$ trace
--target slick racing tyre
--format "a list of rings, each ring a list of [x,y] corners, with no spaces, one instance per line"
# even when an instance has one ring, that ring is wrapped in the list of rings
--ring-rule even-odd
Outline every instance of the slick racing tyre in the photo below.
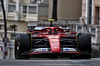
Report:
[[[91,47],[91,35],[89,34],[79,34],[78,37],[78,45],[79,43],[78,48],[79,50],[87,53],[88,54],[82,55],[82,56],[87,59],[90,59],[91,57],[91,50],[92,52]],[[81,53],[79,56],[81,57]]]
[[[70,59],[90,59],[91,57],[91,38],[90,34],[84,34],[80,33],[82,34],[78,34],[77,39],[77,49],[81,52],[83,52],[83,54],[72,54],[70,57]]]
[[[30,36],[26,34],[19,34],[21,35],[17,35],[15,39],[15,58],[18,59],[29,59],[31,57],[28,55],[20,55],[24,52],[26,52],[30,50]]]
[[[90,34],[79,34],[78,38],[79,46],[78,45],[79,50],[89,52],[91,52],[91,38]]]

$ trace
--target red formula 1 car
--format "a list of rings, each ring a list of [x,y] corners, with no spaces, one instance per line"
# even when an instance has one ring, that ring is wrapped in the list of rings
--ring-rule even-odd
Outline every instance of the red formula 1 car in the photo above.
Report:
[[[37,35],[35,35],[35,32],[33,32],[26,34],[21,34],[16,36],[15,41],[15,58],[18,59],[29,59],[30,57],[30,55],[41,57],[66,57],[66,56],[72,58],[86,58],[90,59],[91,57],[91,39],[90,34],[86,34],[74,32],[70,32],[69,34],[66,34],[62,28],[56,27],[47,27],[42,29],[41,29]]]

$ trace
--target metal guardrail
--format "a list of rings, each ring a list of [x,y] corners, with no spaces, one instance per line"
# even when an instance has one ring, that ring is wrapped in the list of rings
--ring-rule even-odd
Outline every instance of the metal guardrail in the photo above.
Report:
[[[7,45],[9,47],[14,47],[14,40],[12,40],[8,42]],[[4,45],[3,41],[1,39],[0,41],[0,47],[3,47]]]

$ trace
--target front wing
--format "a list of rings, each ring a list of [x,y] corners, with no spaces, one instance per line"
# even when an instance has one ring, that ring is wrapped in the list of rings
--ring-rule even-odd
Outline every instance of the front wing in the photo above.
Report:
[[[53,52],[49,49],[51,48],[36,48],[38,49],[33,49],[29,51],[25,52],[24,52],[20,55],[29,55],[42,54],[54,54],[56,55],[59,54],[57,55],[62,54],[89,54],[89,53],[82,51],[79,50],[74,48],[61,48],[60,52]]]

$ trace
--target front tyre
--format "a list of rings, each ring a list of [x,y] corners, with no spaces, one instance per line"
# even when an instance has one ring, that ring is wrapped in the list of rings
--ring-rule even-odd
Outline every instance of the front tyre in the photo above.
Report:
[[[80,55],[82,54],[79,55],[81,59],[81,57],[82,57],[86,59],[90,59],[91,57],[91,50],[92,52],[91,45],[91,35],[89,34],[79,34],[78,37],[78,48],[79,50],[87,53],[87,54]]]
[[[28,55],[21,55],[21,53],[26,52],[30,50],[30,36],[26,34],[21,34],[17,36],[16,35],[15,42],[15,59],[29,59],[31,57]]]
[[[77,48],[79,51],[85,53],[83,54],[73,54],[69,57],[72,59],[90,59],[91,57],[91,35],[89,34],[84,34],[80,33],[82,34],[78,34],[77,39]]]

